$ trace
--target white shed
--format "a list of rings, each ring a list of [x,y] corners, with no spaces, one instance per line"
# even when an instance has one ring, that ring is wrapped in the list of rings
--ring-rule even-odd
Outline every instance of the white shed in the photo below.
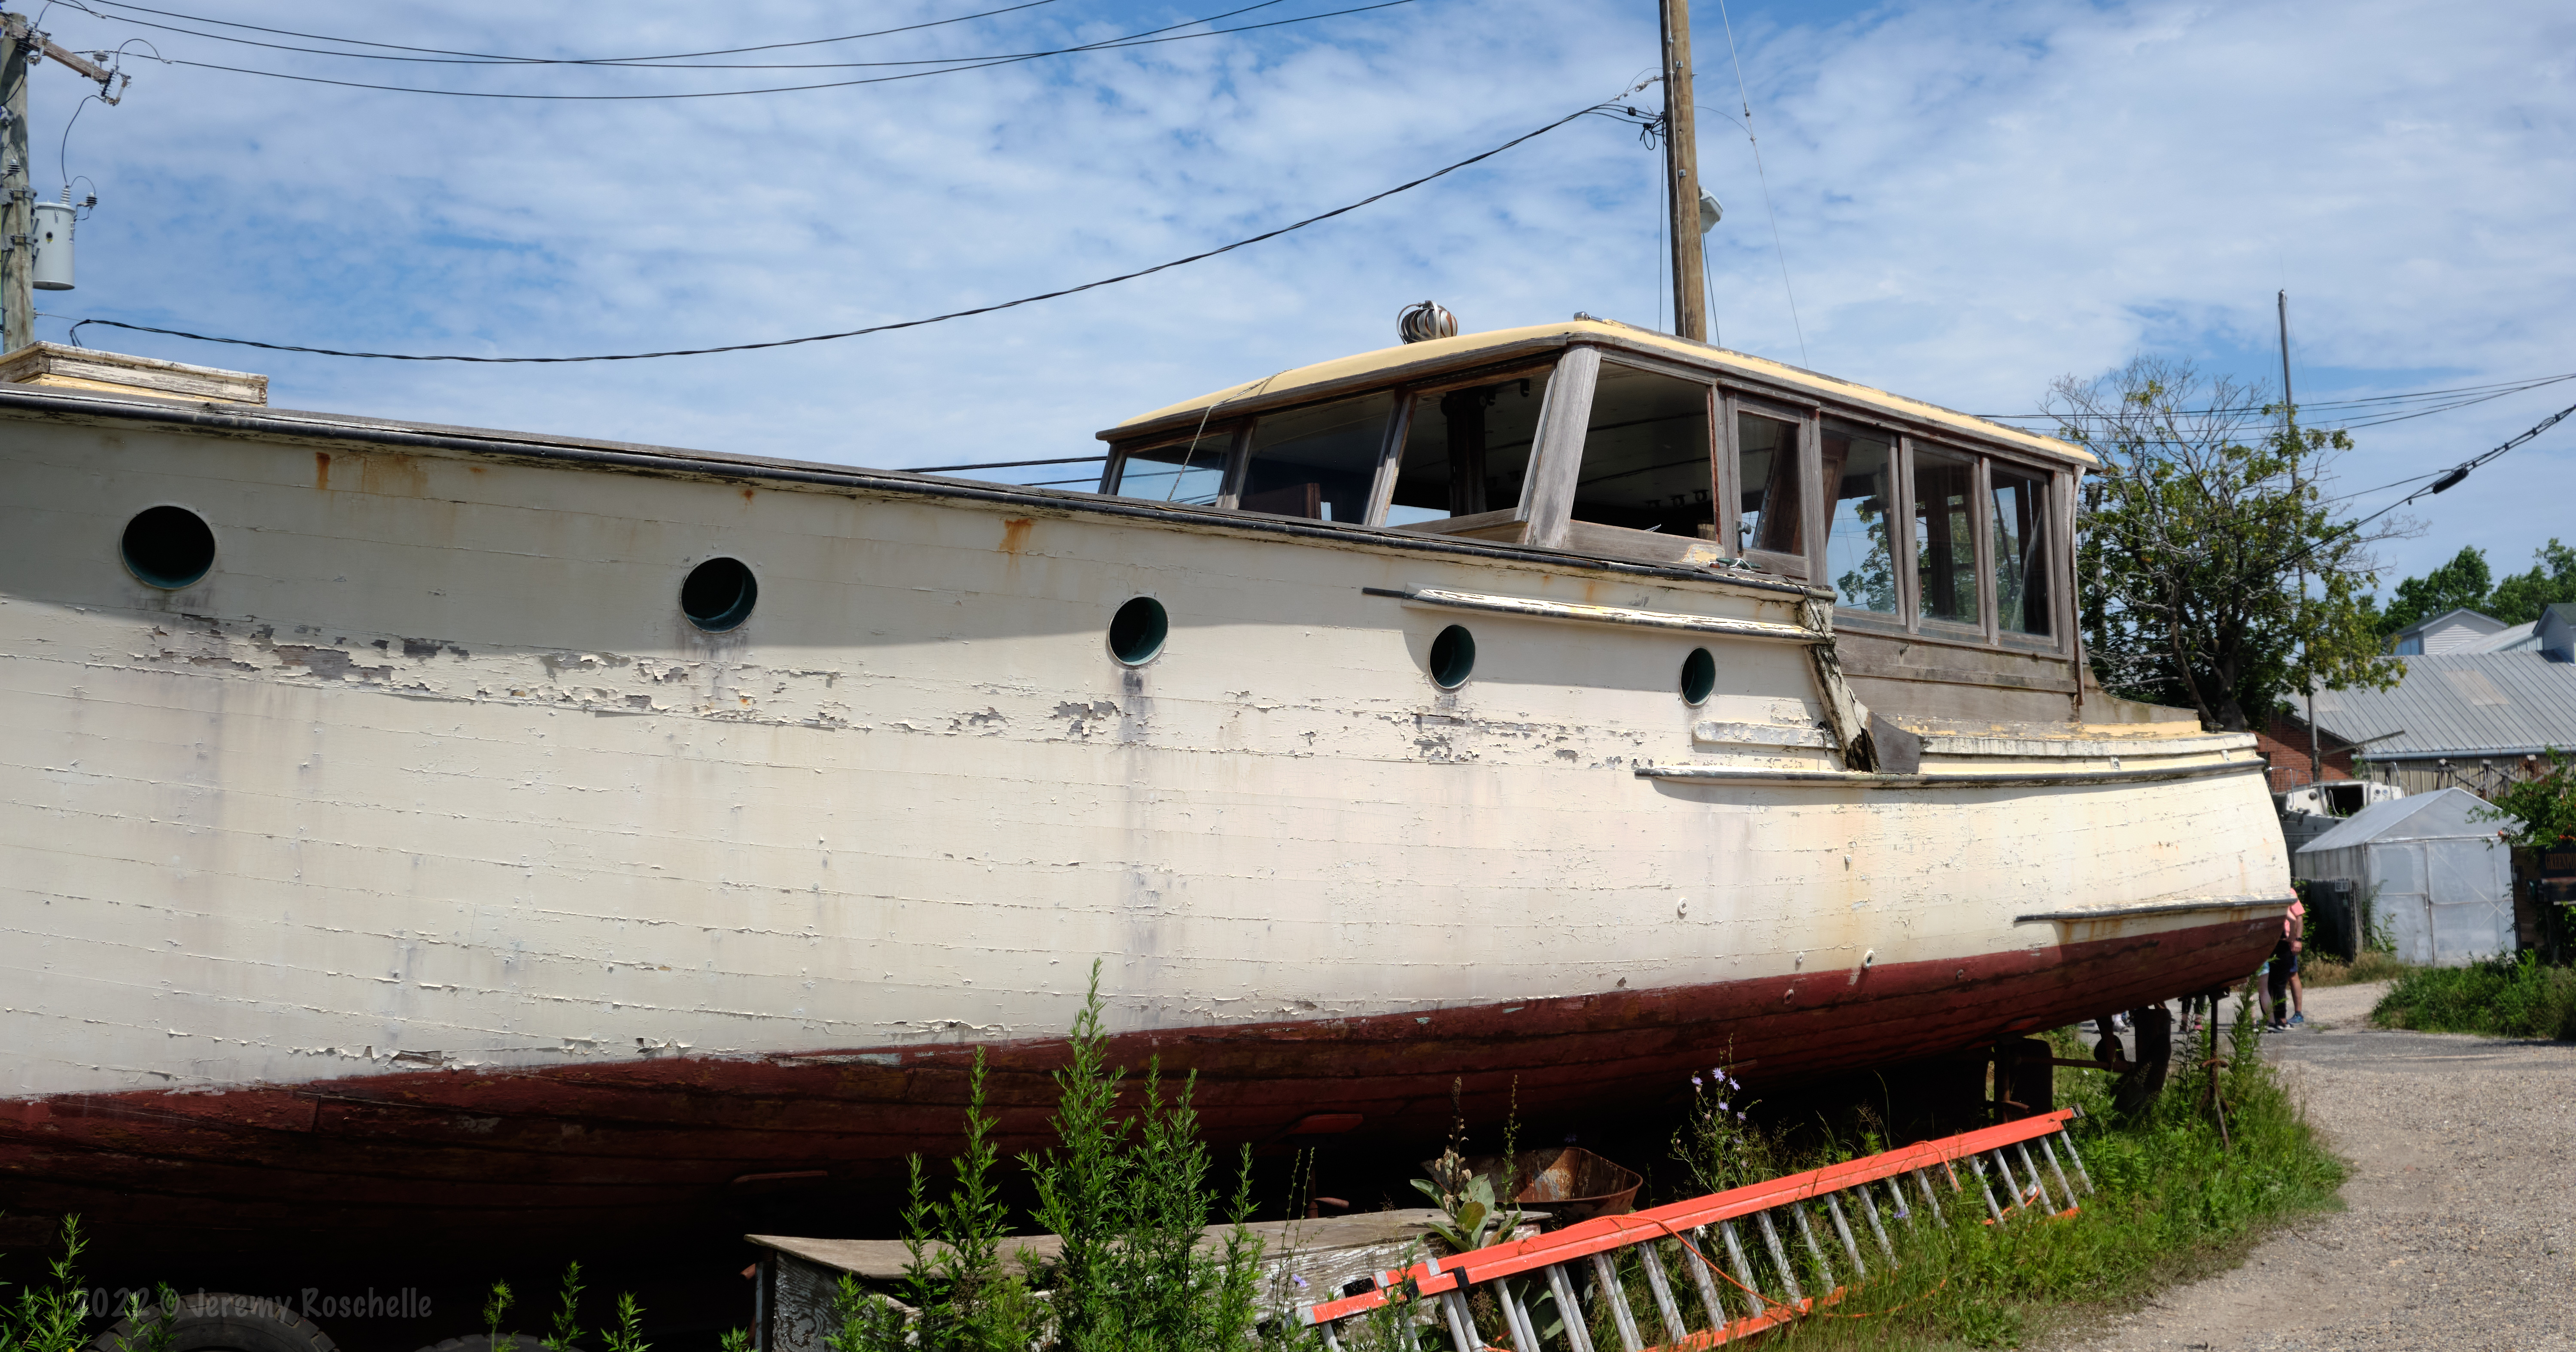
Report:
[[[2488,804],[2465,790],[2455,787],[2370,805],[2299,849],[2293,859],[2293,875],[2302,879],[2350,879],[2357,899],[2365,899],[2370,924],[2392,939],[2398,958],[2416,964],[2456,966],[2513,950],[2515,942],[2509,851],[2497,840],[2500,821],[2473,819]]]

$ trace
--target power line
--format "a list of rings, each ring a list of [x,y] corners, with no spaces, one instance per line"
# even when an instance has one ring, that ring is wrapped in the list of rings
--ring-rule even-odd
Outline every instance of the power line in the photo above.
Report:
[[[2482,385],[2418,391],[2336,400],[2305,401],[2297,405],[2302,412],[2461,395],[2481,394],[2491,391],[2508,394],[2575,379],[2576,372]],[[1969,415],[1991,421],[2048,421],[2059,422],[2116,421],[2133,415],[2070,411],[2062,413],[1997,414],[1991,413]],[[2188,410],[2151,410],[2151,417],[2162,418],[2215,415],[2254,412],[2249,408],[2208,408]]]
[[[974,20],[1050,4],[1057,0],[1035,0],[969,15],[880,30],[830,37],[706,51],[623,58],[540,58],[464,52],[313,34],[242,23],[124,3],[120,0],[64,0],[98,17],[106,18],[86,9],[89,2],[111,8],[309,40],[382,48],[390,51],[419,52],[500,64],[623,64],[633,62],[670,61],[839,43],[918,30]],[[242,41],[209,34],[199,34],[228,41]],[[122,21],[158,27],[141,20]]]
[[[553,364],[637,360],[769,349],[875,334],[992,313],[1130,281],[1214,257],[1275,238],[1374,204],[1495,156],[1588,115],[1615,115],[1620,105],[1607,102],[1584,108],[1493,148],[1371,196],[1267,232],[1195,254],[1128,273],[1018,299],[921,318],[832,333],[694,349],[563,357],[500,357],[441,354],[406,354],[337,350],[209,335],[93,317],[73,323],[70,336],[77,346],[77,329],[88,324],[266,350],[352,358],[415,361],[451,361],[484,364]]]
[[[1759,151],[1758,141],[1750,126],[1752,115],[1749,102],[1749,90],[1742,73],[1739,53],[1732,35],[1731,24],[1724,1],[1719,0],[1722,24],[1729,44],[1731,61],[1738,80],[1740,100],[1744,113],[1741,123],[1747,133],[1757,170],[1757,175],[1770,221],[1783,282],[1801,355],[1801,366],[1811,366],[1803,338],[1803,326],[1797,311],[1774,206],[1767,185],[1767,176]]]
[[[1052,56],[1121,49],[1198,39],[1307,22],[1411,4],[1416,0],[1381,0],[1377,3],[1354,8],[1202,33],[1155,37],[1138,35],[1053,50],[986,59],[973,59],[968,63],[903,74],[780,87],[676,93],[612,94],[548,94],[447,90],[332,79],[165,57],[167,64],[331,86],[456,97],[534,101],[641,101],[682,100],[812,91],[902,81],[988,68]],[[1228,15],[1220,15],[1191,22],[1210,22]]]
[[[490,67],[581,67],[603,69],[719,71],[724,70],[809,70],[970,65],[1020,60],[1131,43],[1202,23],[1213,22],[1283,3],[1287,0],[1264,0],[1240,9],[1091,44],[1053,50],[905,60],[787,63],[699,63],[671,57],[603,58],[546,58],[471,56],[418,56],[344,51],[259,41],[122,17],[96,16],[112,21],[264,49],[346,58],[426,64]],[[1022,5],[924,24],[817,41],[813,43],[845,41],[911,31],[1034,7]],[[1315,15],[1286,22],[1300,22],[1331,15]],[[327,38],[319,40],[349,42],[359,40]]]
[[[2342,536],[2355,532],[2368,523],[2425,497],[2443,493],[2463,481],[2475,470],[2537,437],[2576,412],[2576,405],[2569,405],[2495,448],[2464,461],[2443,473],[2431,483],[2400,500],[2352,522],[2334,533],[2321,537],[2297,553],[2280,559],[2278,566],[2285,567],[2302,562],[2311,554]]]

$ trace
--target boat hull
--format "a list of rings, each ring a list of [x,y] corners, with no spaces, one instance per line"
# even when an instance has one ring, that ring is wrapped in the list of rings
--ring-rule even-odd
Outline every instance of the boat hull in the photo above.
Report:
[[[1728,1058],[1759,1082],[1936,1054],[2241,976],[2268,947],[2289,887],[2256,758],[2236,742],[2068,720],[1990,742],[1922,737],[1922,775],[1851,781],[1830,735],[1804,592],[1780,584],[1360,530],[649,452],[225,419],[214,428],[18,400],[0,456],[13,491],[0,505],[0,972],[0,1207],[193,1232],[686,1224],[745,1189],[881,1186],[900,1157],[956,1141],[966,1058],[988,1049],[1009,1146],[1038,1141],[1054,1065],[1094,964],[1119,1057],[1196,1071],[1214,1139],[1276,1142],[1311,1114],[1357,1115],[1361,1135],[1437,1135],[1453,1077],[1491,1114],[1518,1079],[1529,1112],[1603,1110],[1672,1093],[1689,1068]],[[173,591],[144,585],[117,563],[118,532],[154,503],[199,512],[221,546],[207,579]],[[702,632],[675,605],[693,566],[735,556],[760,575],[758,610],[738,629]],[[1107,650],[1110,616],[1141,595],[1170,612],[1165,649],[1131,666]],[[1443,690],[1423,670],[1438,635],[1464,615],[1477,637],[1474,679]],[[1695,649],[1714,651],[1715,687],[1694,704],[1675,681]],[[1768,783],[1656,778],[1671,766],[1780,775]],[[1430,594],[1496,598],[1474,614],[1415,604]]]
[[[79,1213],[106,1232],[177,1229],[218,1248],[237,1236],[511,1234],[524,1240],[719,1225],[748,1200],[787,1191],[879,1203],[893,1197],[907,1155],[952,1153],[961,1136],[971,1052],[948,1046],[737,1058],[684,1057],[503,1071],[423,1071],[216,1091],[68,1095],[0,1106],[0,1173],[22,1209]],[[2278,932],[2277,907],[2248,907],[2219,922],[2042,945],[1989,956],[1442,1010],[1426,1015],[1167,1029],[1115,1038],[1113,1060],[1196,1077],[1196,1106],[1214,1143],[1311,1144],[1303,1126],[1362,1141],[1421,1142],[1447,1129],[1455,1080],[1471,1120],[1499,1119],[1509,1103],[1534,1120],[1565,1120],[1677,1098],[1693,1072],[1723,1062],[1755,1088],[1948,1053],[2240,978],[2269,952]],[[1005,1156],[1046,1147],[1061,1040],[1031,1039],[988,1045],[988,1100]]]

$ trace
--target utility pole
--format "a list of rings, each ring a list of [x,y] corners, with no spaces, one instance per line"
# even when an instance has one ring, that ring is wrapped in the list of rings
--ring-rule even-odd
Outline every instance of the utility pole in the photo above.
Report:
[[[5,204],[0,209],[0,268],[0,352],[13,352],[33,341],[32,255],[34,191],[32,187],[27,120],[31,35],[24,15],[0,13],[0,92],[5,94],[5,129],[0,129],[0,161],[5,161],[5,174],[0,174],[0,190],[6,190]]]
[[[2298,511],[2304,514],[2304,500],[2300,486],[2299,463],[2304,453],[2298,442],[2292,391],[2290,357],[2287,341],[2286,288],[2277,293],[2277,314],[2282,369],[2285,430],[2293,460],[2293,480],[2294,502]],[[2310,731],[2311,785],[2321,782],[2320,734],[2316,723],[2315,676],[2311,670],[2306,683],[2306,721]],[[2297,575],[2302,607],[2307,601],[2303,552]]]
[[[0,107],[5,107],[5,127],[0,127],[0,187],[6,202],[0,202],[0,353],[13,352],[33,342],[33,291],[36,230],[28,132],[28,71],[46,57],[100,84],[102,101],[112,105],[121,100],[123,76],[55,45],[22,14],[0,12]]]
[[[1662,81],[1665,97],[1664,131],[1667,168],[1665,179],[1676,335],[1704,343],[1708,338],[1699,200],[1702,193],[1697,168],[1688,0],[1660,0],[1662,35]]]

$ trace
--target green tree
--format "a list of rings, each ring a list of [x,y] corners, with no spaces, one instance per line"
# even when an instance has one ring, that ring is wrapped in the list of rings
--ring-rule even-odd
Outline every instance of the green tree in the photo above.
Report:
[[[2537,620],[2548,605],[2576,603],[2576,550],[2553,536],[2546,546],[2534,551],[2536,565],[2525,573],[2510,575],[2496,583],[2484,612],[2509,624],[2524,624]]]
[[[2489,806],[2471,813],[2471,820],[2505,823],[2498,833],[2504,843],[2515,849],[2549,848],[2576,837],[2576,759],[2556,748],[2548,748],[2549,769],[2536,777],[2514,781],[2492,796]]]
[[[2481,549],[2466,545],[2455,557],[2420,577],[2410,577],[2399,582],[2386,609],[2377,613],[2376,632],[2385,637],[2419,622],[2461,608],[2486,612],[2493,583],[2492,573]]]
[[[2280,409],[2264,404],[2262,389],[2202,374],[2187,362],[2144,357],[2090,382],[2067,376],[2056,383],[2045,407],[2060,418],[2060,436],[2095,453],[2102,467],[2088,487],[2078,553],[2083,639],[2096,676],[2112,694],[2194,708],[2208,728],[2241,731],[2311,683],[2332,689],[2393,686],[2401,669],[2383,656],[2367,594],[2377,581],[2369,546],[2398,532],[2389,525],[2369,533],[2336,516],[2320,497],[2319,480],[2350,442],[2341,432],[2292,435],[2271,426]]]

